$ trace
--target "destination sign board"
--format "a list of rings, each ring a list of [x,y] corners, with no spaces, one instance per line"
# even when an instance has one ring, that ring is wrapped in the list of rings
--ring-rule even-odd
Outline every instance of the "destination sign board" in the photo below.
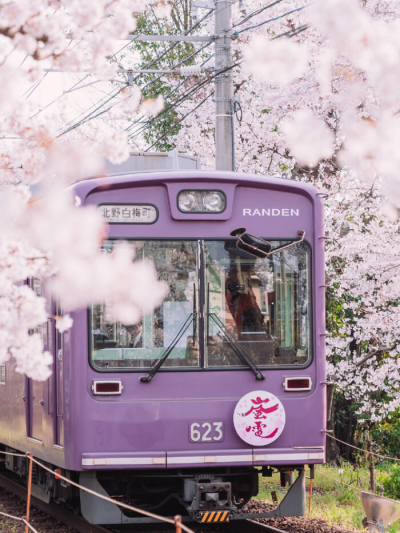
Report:
[[[138,204],[102,204],[97,207],[105,221],[111,224],[151,224],[157,221],[158,215],[158,211],[156,207],[152,205]]]

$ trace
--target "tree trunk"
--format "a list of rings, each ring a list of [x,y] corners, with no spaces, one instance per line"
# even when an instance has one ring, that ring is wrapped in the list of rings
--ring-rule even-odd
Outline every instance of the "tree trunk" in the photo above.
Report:
[[[371,452],[372,452],[372,441],[368,439],[367,444],[367,450],[369,453],[368,458],[369,466],[368,466],[370,473],[370,489],[372,493],[375,493],[375,461],[374,457]]]
[[[340,452],[339,448],[336,443],[337,442],[328,436],[333,435],[334,425],[333,421],[334,419],[333,412],[334,414],[334,384],[329,384],[331,385],[327,385],[327,431],[332,430],[326,437],[326,460],[328,464],[339,466],[340,464]]]
[[[346,443],[354,445],[354,439],[357,422],[357,420],[354,414],[354,407],[351,400],[347,400],[342,398],[335,402],[335,409],[338,416],[336,422],[336,429],[335,434],[337,438]],[[352,461],[353,457],[353,449],[345,444],[339,444],[340,451],[340,455],[348,461]]]

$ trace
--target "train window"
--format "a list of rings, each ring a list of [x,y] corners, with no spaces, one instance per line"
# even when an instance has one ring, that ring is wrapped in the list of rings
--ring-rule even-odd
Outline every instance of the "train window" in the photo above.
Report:
[[[237,355],[237,348],[245,351],[255,364],[261,367],[267,366],[305,365],[310,359],[310,311],[309,264],[310,260],[307,243],[301,243],[263,259],[256,258],[236,248],[235,243],[231,241],[205,241],[206,270],[207,339],[206,352],[206,367],[239,367],[243,365]],[[285,243],[280,241],[272,241],[273,248],[277,248]]]
[[[107,302],[92,306],[90,315],[91,335],[91,355],[93,367],[100,371],[148,369],[167,353],[162,369],[231,368],[240,368],[244,365],[237,354],[241,349],[259,367],[306,365],[311,357],[310,330],[311,326],[310,299],[310,258],[308,246],[304,241],[261,260],[236,247],[236,241],[151,241],[133,241],[137,258],[149,258],[155,263],[159,278],[168,284],[169,292],[163,303],[138,324],[122,324],[114,318]],[[116,240],[108,240],[103,247],[104,253],[112,253]],[[271,241],[274,249],[282,245],[285,241]],[[200,320],[199,310],[204,304],[206,311]],[[201,366],[199,341],[202,345],[203,362]],[[198,330],[207,332],[200,342]]]
[[[91,324],[92,364],[100,370],[148,368],[154,364],[171,345],[176,345],[162,367],[169,368],[199,368],[198,325],[198,266],[197,241],[135,241],[136,258],[148,258],[154,262],[160,279],[165,280],[169,287],[169,292],[163,303],[149,315],[144,316],[140,324],[122,324],[114,319],[106,303],[92,306]],[[104,244],[103,250],[110,253],[116,241],[109,240]]]

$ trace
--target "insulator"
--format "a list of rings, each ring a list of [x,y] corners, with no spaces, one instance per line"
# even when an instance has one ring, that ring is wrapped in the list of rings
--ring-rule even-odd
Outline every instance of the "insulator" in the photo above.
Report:
[[[203,73],[200,65],[194,65],[190,66],[184,66],[179,68],[181,75],[186,76],[188,76],[199,75]]]

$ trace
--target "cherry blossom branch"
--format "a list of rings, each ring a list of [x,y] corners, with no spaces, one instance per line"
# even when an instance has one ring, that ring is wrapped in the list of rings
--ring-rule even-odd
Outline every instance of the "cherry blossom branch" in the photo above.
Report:
[[[381,353],[389,352],[395,349],[397,345],[397,343],[389,347],[383,347],[372,351],[367,354],[362,360],[355,364],[356,369],[357,368],[363,365],[364,363],[372,358],[377,355]]]

